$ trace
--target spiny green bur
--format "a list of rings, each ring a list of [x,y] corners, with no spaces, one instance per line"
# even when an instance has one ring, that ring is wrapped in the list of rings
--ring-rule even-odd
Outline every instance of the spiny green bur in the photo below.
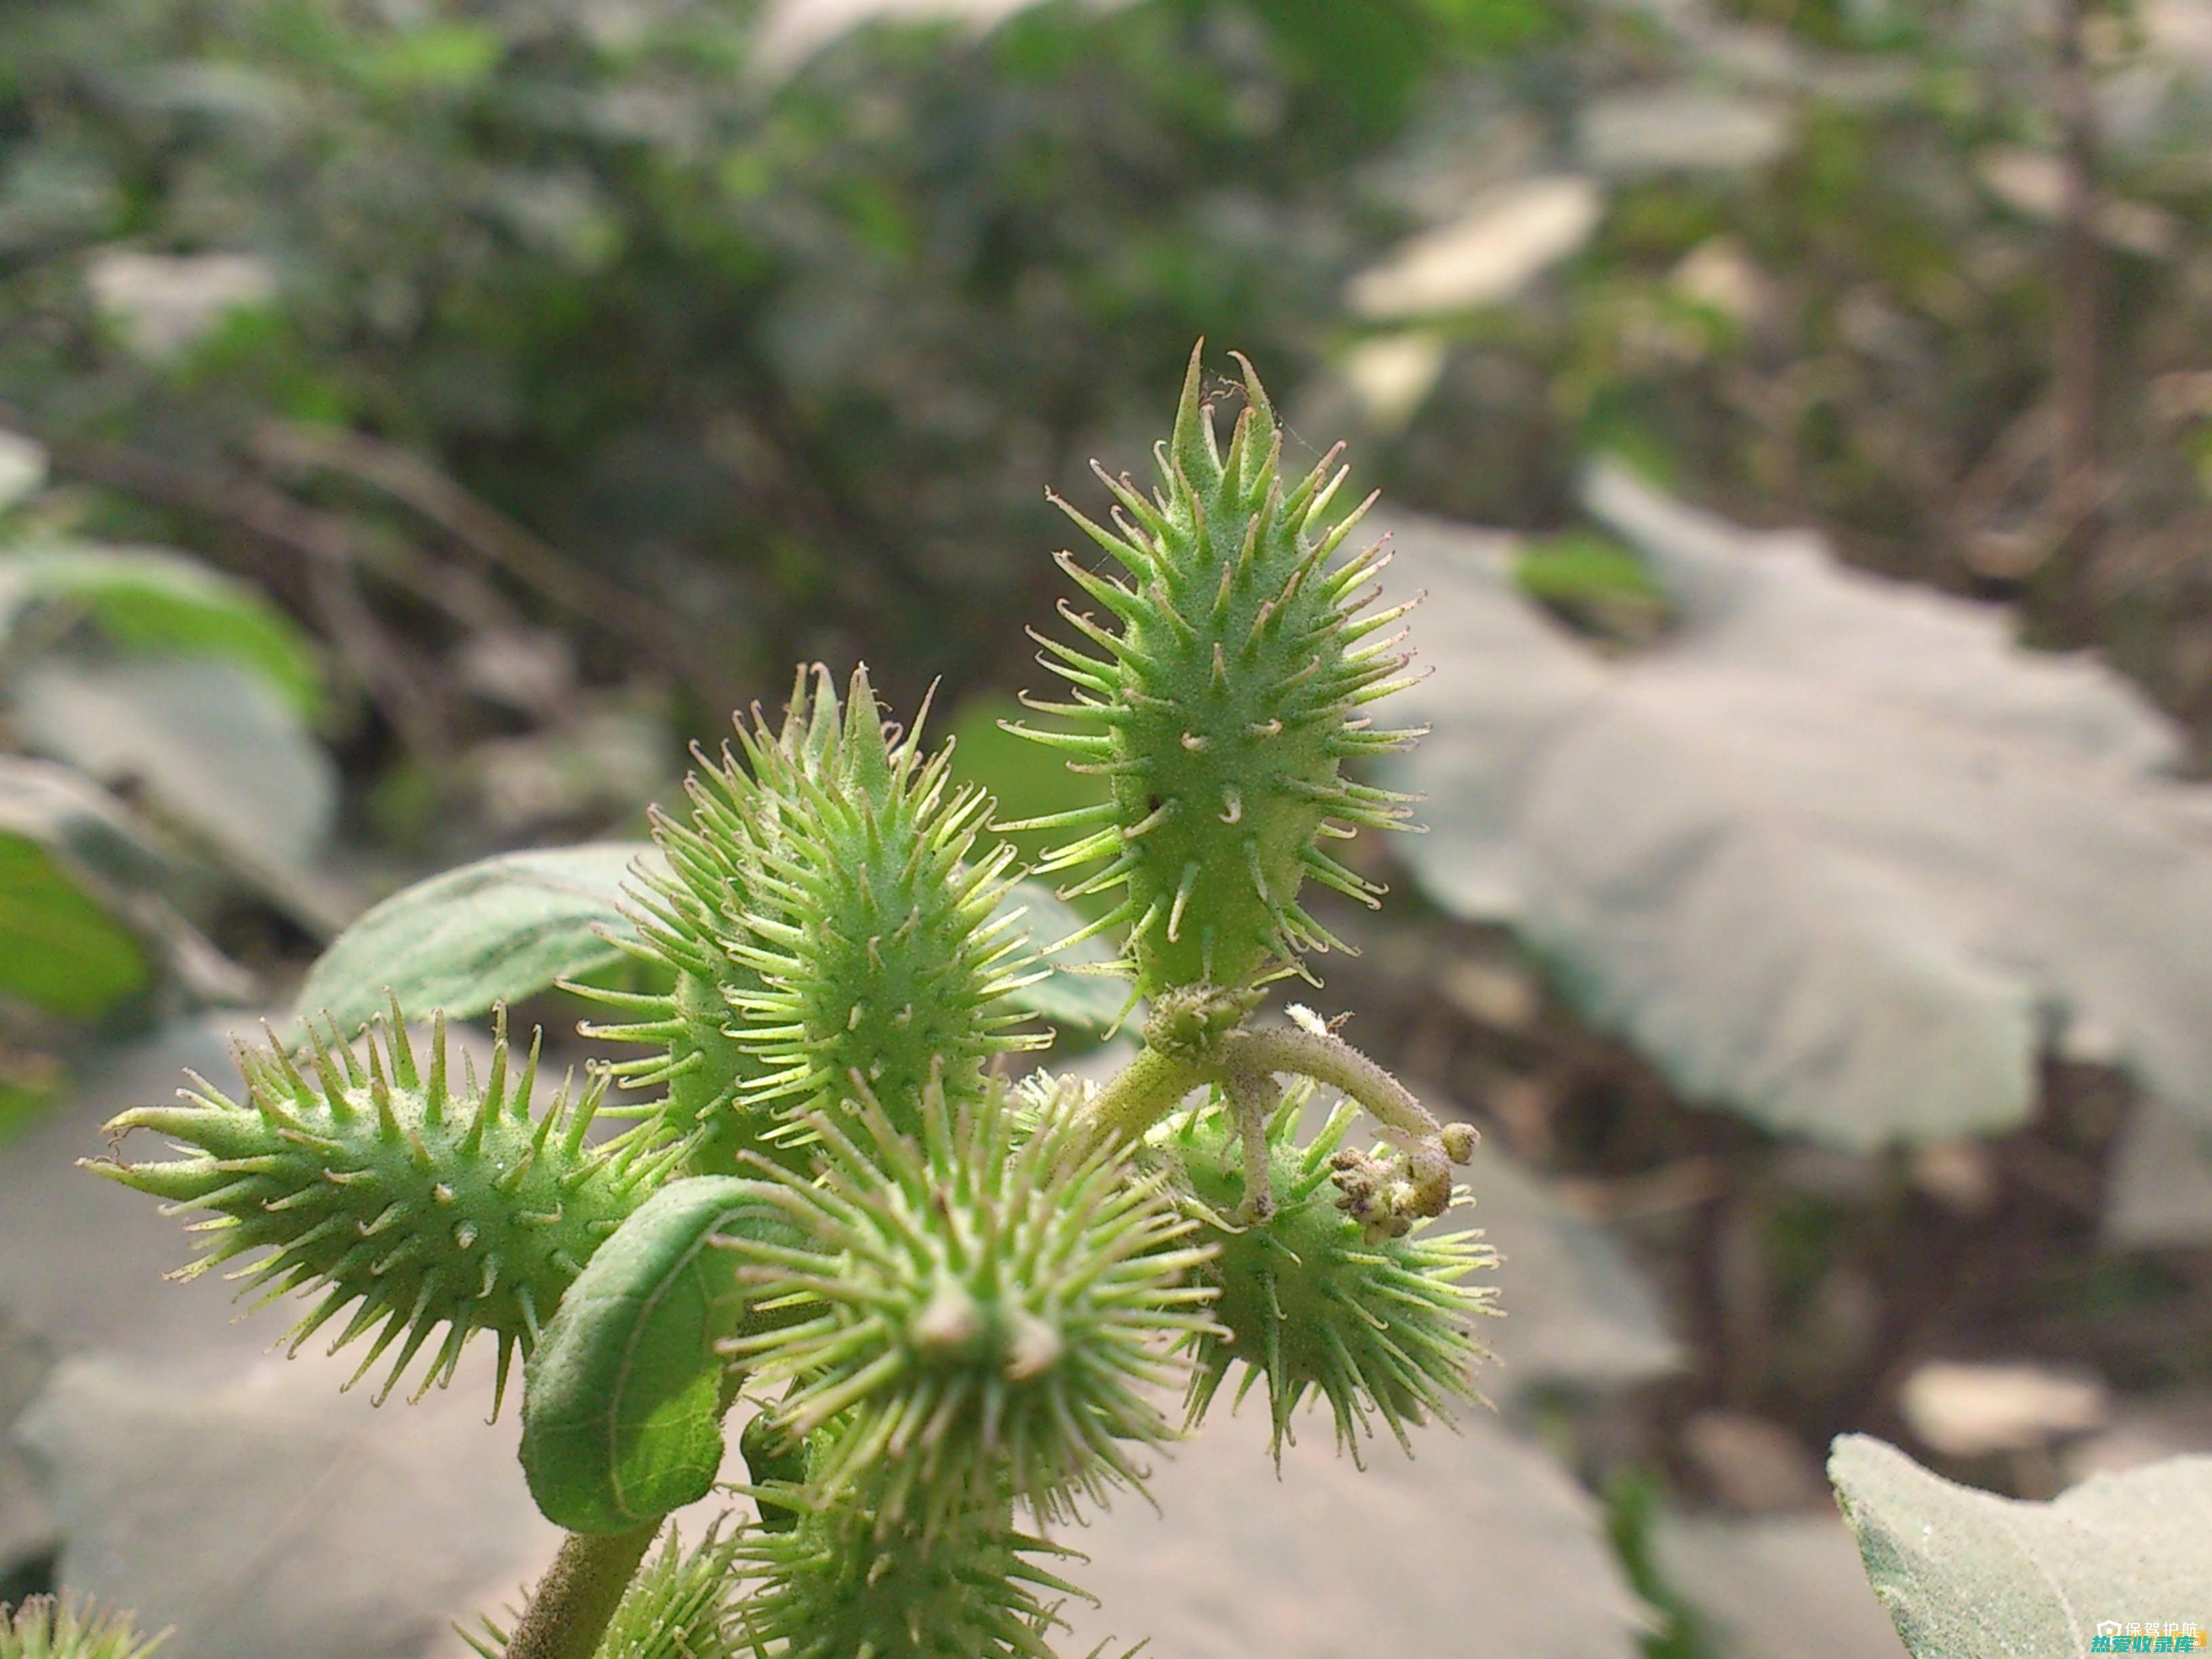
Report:
[[[1049,1515],[1079,1493],[1099,1498],[1104,1481],[1138,1482],[1129,1448],[1171,1437],[1150,1391],[1170,1378],[1160,1341],[1205,1330],[1206,1290],[1181,1282],[1206,1254],[1184,1242],[1192,1231],[1159,1182],[1132,1179],[1120,1157],[1076,1146],[1064,1117],[1022,1139],[1002,1088],[969,1103],[928,1092],[921,1141],[898,1135],[885,1112],[869,1105],[854,1128],[821,1123],[826,1170],[818,1182],[779,1182],[774,1195],[807,1241],[799,1250],[739,1238],[733,1247],[762,1286],[799,1299],[793,1322],[731,1346],[761,1384],[792,1384],[775,1417],[793,1437],[835,1425],[834,1451],[817,1460],[809,1477],[816,1493],[864,1504],[885,1528],[903,1524],[926,1535],[1006,1490]]]
[[[168,1136],[184,1156],[161,1163],[87,1160],[84,1167],[166,1200],[169,1212],[211,1212],[195,1229],[203,1254],[178,1276],[191,1278],[247,1251],[269,1252],[240,1274],[266,1304],[296,1286],[325,1285],[322,1298],[290,1331],[292,1352],[349,1306],[356,1310],[332,1344],[333,1352],[377,1329],[356,1382],[398,1340],[402,1344],[377,1397],[382,1401],[441,1326],[446,1328],[416,1392],[451,1380],[465,1342],[478,1330],[495,1334],[501,1394],[516,1349],[527,1352],[562,1295],[600,1243],[650,1192],[671,1158],[586,1146],[585,1136],[600,1095],[596,1085],[572,1110],[564,1088],[541,1117],[530,1111],[538,1054],[535,1041],[519,1079],[512,1076],[503,1015],[483,1085],[467,1063],[461,1087],[453,1086],[441,1019],[423,1073],[398,1021],[365,1044],[366,1063],[331,1032],[313,1036],[313,1067],[302,1072],[280,1043],[235,1051],[248,1099],[241,1105],[197,1077],[179,1106],[134,1108],[110,1121],[111,1137],[144,1128]]]
[[[914,1110],[927,1086],[972,1093],[991,1055],[1045,1041],[1013,1032],[1024,1016],[994,1006],[1019,983],[1029,957],[1024,936],[992,918],[1012,884],[1005,873],[1013,849],[1002,846],[969,861],[990,799],[979,791],[951,786],[949,746],[926,758],[920,747],[921,718],[902,738],[887,732],[864,667],[853,674],[842,715],[825,672],[816,691],[811,721],[818,757],[809,765],[757,732],[741,734],[758,793],[780,815],[773,833],[757,835],[745,912],[730,916],[723,948],[759,975],[760,989],[732,994],[737,1041],[757,1059],[764,1073],[745,1096],[793,1114],[873,1097],[904,1130],[916,1127]]]
[[[939,1068],[953,1088],[972,1086],[992,1055],[1043,1041],[1013,1030],[1023,1016],[994,1006],[1020,983],[1030,957],[1024,937],[992,918],[1009,888],[1007,847],[971,859],[988,798],[950,785],[949,748],[926,758],[916,730],[901,738],[887,731],[864,668],[854,673],[843,707],[825,670],[799,682],[780,734],[760,720],[738,728],[743,765],[726,749],[720,766],[702,757],[688,786],[694,808],[689,825],[659,817],[654,830],[671,872],[637,895],[643,957],[676,970],[675,989],[667,994],[599,994],[632,1017],[590,1034],[660,1048],[616,1068],[629,1087],[665,1086],[657,1134],[694,1139],[689,1167],[701,1173],[734,1173],[748,1152],[768,1152],[796,1170],[806,1165],[778,1127],[804,1111],[835,1106],[864,1091],[902,1109]]]
[[[1041,1562],[1070,1552],[1020,1531],[989,1513],[968,1516],[956,1532],[926,1540],[910,1531],[884,1539],[862,1511],[842,1507],[811,1510],[805,1493],[793,1492],[789,1501],[799,1517],[789,1529],[757,1534],[746,1541],[745,1567],[761,1581],[744,1604],[743,1620],[756,1651],[785,1659],[1053,1659],[1044,1637],[1054,1619],[1039,1590],[1058,1601],[1081,1592],[1044,1569]]]
[[[127,1616],[99,1609],[71,1595],[58,1598],[45,1595],[27,1597],[10,1614],[0,1606],[0,1659],[149,1659],[167,1634],[141,1639]]]
[[[1370,1241],[1338,1201],[1332,1159],[1358,1115],[1340,1106],[1310,1142],[1301,1146],[1296,1133],[1310,1087],[1288,1090],[1267,1127],[1273,1212],[1246,1219],[1246,1168],[1241,1137],[1228,1109],[1209,1105],[1154,1136],[1153,1149],[1165,1157],[1209,1221],[1202,1235],[1218,1251],[1196,1276],[1218,1289],[1213,1330],[1197,1336],[1188,1401],[1189,1421],[1198,1423],[1234,1363],[1247,1368],[1240,1392],[1265,1379],[1278,1457],[1294,1411],[1315,1393],[1328,1402],[1340,1445],[1358,1455],[1360,1433],[1373,1433],[1370,1413],[1379,1415],[1410,1455],[1407,1425],[1449,1416],[1453,1401],[1478,1401],[1467,1373],[1483,1352],[1467,1331],[1468,1316],[1489,1311],[1493,1291],[1464,1287],[1459,1281],[1495,1261],[1475,1232],[1433,1237],[1423,1224],[1404,1237]]]
[[[1256,376],[1246,364],[1245,401],[1225,453],[1219,448],[1194,352],[1170,441],[1157,450],[1163,485],[1149,500],[1128,481],[1101,475],[1119,502],[1109,529],[1060,504],[1127,574],[1121,580],[1059,555],[1066,573],[1111,616],[1105,626],[1062,604],[1062,614],[1094,650],[1081,650],[1038,635],[1045,665],[1075,686],[1073,702],[1029,704],[1074,723],[1074,731],[1012,730],[1076,753],[1071,767],[1110,779],[1111,803],[1002,828],[1081,827],[1091,832],[1054,852],[1041,868],[1050,872],[1103,860],[1104,867],[1066,890],[1070,896],[1122,886],[1126,897],[1097,927],[1127,927],[1138,985],[1146,994],[1203,982],[1231,990],[1300,967],[1302,953],[1338,943],[1297,902],[1308,876],[1370,904],[1380,890],[1319,850],[1320,839],[1349,836],[1358,824],[1397,827],[1405,799],[1343,777],[1346,759],[1400,749],[1417,733],[1372,730],[1362,708],[1405,683],[1396,636],[1371,639],[1411,605],[1361,616],[1377,592],[1365,585],[1387,560],[1378,546],[1330,567],[1365,505],[1330,523],[1331,504],[1345,473],[1330,474],[1337,451],[1287,486],[1281,471],[1282,434]]]
[[[733,953],[724,942],[749,909],[755,842],[763,835],[780,834],[787,804],[763,794],[726,743],[718,760],[695,748],[696,769],[684,782],[692,809],[685,823],[654,807],[651,827],[668,870],[641,878],[630,899],[638,937],[616,940],[643,963],[672,976],[672,989],[659,994],[574,988],[624,1017],[584,1027],[585,1036],[644,1045],[652,1052],[615,1063],[610,1073],[627,1091],[660,1090],[659,1098],[643,1107],[615,1109],[653,1119],[650,1139],[688,1141],[687,1167],[697,1174],[734,1175],[745,1153],[767,1143],[774,1117],[751,1100],[767,1069],[732,1029],[733,1000],[765,989],[756,969]],[[817,774],[836,728],[833,694],[830,719],[811,719],[807,674],[799,672],[776,747],[778,779]]]

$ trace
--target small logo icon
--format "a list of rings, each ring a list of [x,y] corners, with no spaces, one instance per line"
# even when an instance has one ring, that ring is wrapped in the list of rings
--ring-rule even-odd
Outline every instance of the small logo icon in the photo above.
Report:
[[[2107,1619],[2096,1624],[2088,1650],[2093,1653],[2212,1653],[2212,1642],[2209,1642],[2207,1628],[2202,1621],[2125,1621]]]

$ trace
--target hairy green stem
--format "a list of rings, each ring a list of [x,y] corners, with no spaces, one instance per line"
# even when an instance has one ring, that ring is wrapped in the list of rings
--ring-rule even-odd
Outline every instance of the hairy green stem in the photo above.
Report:
[[[1085,1111],[1085,1146],[1126,1144],[1138,1139],[1198,1085],[1244,1076],[1287,1073],[1304,1076],[1334,1088],[1366,1109],[1393,1141],[1414,1153],[1435,1144],[1440,1123],[1390,1072],[1335,1036],[1298,1030],[1239,1028],[1216,1036],[1198,1053],[1186,1054],[1146,1048],[1090,1102]]]
[[[631,1531],[609,1535],[568,1534],[507,1644],[506,1659],[590,1659],[659,1528],[659,1519]]]
[[[1194,1088],[1214,1079],[1215,1072],[1203,1059],[1147,1047],[1085,1105],[1080,1131],[1070,1150],[1079,1155],[1103,1146],[1124,1146],[1135,1141]]]
[[[1224,1086],[1233,1105],[1242,1146],[1245,1180],[1244,1197],[1240,1210],[1240,1219],[1249,1224],[1263,1220],[1273,1212],[1271,1153],[1267,1133],[1269,1122],[1279,1097],[1271,1077],[1261,1073],[1234,1072],[1226,1078]]]
[[[1392,1139],[1411,1151],[1440,1135],[1440,1123],[1391,1073],[1337,1036],[1298,1030],[1240,1028],[1222,1036],[1218,1054],[1224,1069],[1238,1072],[1281,1073],[1302,1075],[1335,1089],[1366,1109]]]

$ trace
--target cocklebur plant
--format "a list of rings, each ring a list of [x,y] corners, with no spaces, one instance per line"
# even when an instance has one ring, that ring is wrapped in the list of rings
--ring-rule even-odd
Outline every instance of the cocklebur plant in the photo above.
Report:
[[[364,1372],[396,1346],[387,1389],[427,1351],[420,1386],[448,1382],[473,1334],[526,1358],[520,1455],[532,1498],[569,1535],[512,1627],[487,1622],[476,1644],[524,1659],[746,1652],[788,1659],[974,1659],[1042,1655],[1080,1568],[1054,1532],[1142,1483],[1180,1429],[1195,1426],[1231,1375],[1267,1391],[1277,1449],[1316,1396],[1354,1453],[1380,1423],[1410,1449],[1412,1428],[1472,1399],[1485,1245],[1433,1231],[1472,1143],[1314,1013],[1262,1014],[1267,988],[1339,944],[1301,901],[1309,879],[1373,904],[1382,890],[1321,849],[1363,827],[1401,828],[1410,803],[1349,776],[1346,765],[1413,739],[1370,720],[1407,665],[1370,580],[1387,554],[1344,550],[1360,509],[1337,515],[1334,456],[1293,479],[1283,471],[1283,434],[1249,366],[1225,448],[1194,356],[1154,494],[1115,478],[1110,524],[1076,517],[1121,574],[1061,562],[1107,617],[1062,608],[1082,647],[1047,640],[1046,662],[1076,688],[1036,736],[1111,784],[1111,799],[1058,821],[1079,833],[1044,866],[1072,875],[1063,897],[1121,889],[1100,920],[1056,941],[1023,933],[1009,850],[988,841],[990,802],[954,781],[950,748],[887,724],[864,670],[840,694],[824,670],[801,674],[782,720],[739,720],[734,748],[698,755],[685,815],[659,815],[614,939],[639,961],[647,989],[582,989],[611,1012],[585,1036],[638,1047],[540,1109],[501,1023],[485,1077],[454,1072],[441,1031],[418,1058],[399,1001],[353,1045],[325,1024],[240,1053],[241,1101],[196,1080],[181,1106],[125,1112],[101,1173],[198,1215],[198,1270],[240,1257],[248,1291],[315,1295],[294,1346],[338,1319],[338,1346],[371,1334]],[[1024,994],[1054,953],[1100,932],[1115,941],[1141,1049],[1103,1085],[1008,1067],[1045,1041]],[[752,1524],[647,1558],[668,1515],[714,1492],[740,1408]],[[168,1161],[124,1162],[120,1136],[144,1127],[178,1144]],[[1315,1128],[1307,1103],[1323,1089],[1343,1097]]]

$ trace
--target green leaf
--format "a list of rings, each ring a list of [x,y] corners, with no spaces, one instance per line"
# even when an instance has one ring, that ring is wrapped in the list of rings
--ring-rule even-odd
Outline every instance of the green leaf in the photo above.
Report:
[[[137,933],[120,919],[103,876],[143,877],[159,866],[157,857],[137,841],[118,810],[100,792],[59,768],[0,757],[0,996],[18,999],[69,1019],[92,1019],[147,987],[155,966]]]
[[[1873,1584],[1915,1659],[1985,1659],[1986,1655],[2087,1655],[2103,1620],[2204,1624],[2212,1610],[2212,1456],[2179,1457],[2120,1474],[2095,1476],[2050,1504],[2016,1501],[1966,1488],[1935,1475],[1883,1442],[1854,1434],[1836,1441],[1828,1468]]]
[[[35,603],[79,605],[112,642],[133,650],[221,657],[252,669],[276,688],[304,720],[319,719],[325,704],[324,678],[309,640],[254,589],[178,554],[155,549],[65,544],[25,549],[0,559],[0,625]]]
[[[621,842],[502,854],[442,873],[380,902],[342,933],[310,971],[295,1003],[302,1016],[328,1010],[346,1030],[365,1023],[385,1007],[388,988],[411,1015],[440,1008],[453,1018],[472,1018],[500,1002],[514,1002],[544,990],[558,981],[601,970],[621,960],[623,952],[607,936],[635,937],[622,909],[624,880],[634,862],[657,863],[660,854],[647,843]]]
[[[601,1534],[625,1531],[705,1496],[722,1462],[726,1364],[715,1347],[744,1322],[748,1299],[738,1279],[738,1258],[716,1243],[733,1231],[757,1240],[796,1243],[795,1231],[755,1182],[724,1176],[702,1176],[673,1182],[638,1208],[599,1249],[566,1295],[527,1366],[520,1456],[532,1495],[546,1516],[571,1531]]]
[[[27,837],[0,832],[0,996],[12,996],[69,1018],[89,1019],[147,985],[150,976],[147,963],[130,931],[120,926],[58,865],[48,849]]]

